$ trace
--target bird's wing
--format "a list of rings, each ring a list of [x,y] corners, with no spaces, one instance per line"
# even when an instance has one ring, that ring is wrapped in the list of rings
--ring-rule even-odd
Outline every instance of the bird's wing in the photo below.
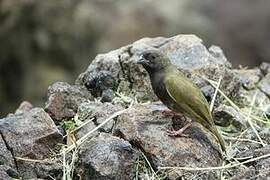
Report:
[[[194,85],[191,81],[184,76],[181,72],[177,71],[176,73],[168,73],[170,74],[165,80],[165,84],[167,92],[174,101],[181,109],[185,111],[184,113],[192,117],[190,118],[197,118],[193,121],[198,121],[203,125],[207,127],[213,125],[213,122],[211,114],[209,110],[209,105],[207,101],[203,95],[200,89]]]

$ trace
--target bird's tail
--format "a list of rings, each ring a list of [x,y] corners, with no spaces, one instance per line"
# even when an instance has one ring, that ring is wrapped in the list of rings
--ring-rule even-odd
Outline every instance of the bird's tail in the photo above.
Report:
[[[212,125],[212,127],[210,129],[211,132],[215,135],[219,142],[221,147],[222,151],[226,152],[226,147],[225,142],[223,138],[219,132],[218,131],[218,130],[215,125]]]

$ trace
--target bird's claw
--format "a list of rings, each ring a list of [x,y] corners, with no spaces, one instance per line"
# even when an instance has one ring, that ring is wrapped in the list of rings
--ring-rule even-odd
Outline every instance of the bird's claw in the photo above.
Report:
[[[170,130],[166,130],[166,132],[167,132],[169,136],[174,137],[180,136],[183,137],[190,137],[186,134],[184,134],[182,129],[176,130],[172,130],[174,129]]]

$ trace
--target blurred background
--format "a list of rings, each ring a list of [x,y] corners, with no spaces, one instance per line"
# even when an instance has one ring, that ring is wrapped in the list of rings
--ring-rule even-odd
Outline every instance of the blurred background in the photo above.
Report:
[[[37,106],[42,106],[46,100],[47,87],[55,81],[64,81],[73,83],[78,75],[85,70],[97,53],[104,53],[128,44],[143,37],[172,36],[183,33],[196,35],[203,39],[206,46],[213,44],[221,46],[226,56],[236,68],[240,65],[252,67],[258,65],[261,61],[270,61],[270,0],[203,0],[172,0],[168,1],[158,0],[139,0],[135,1],[121,0],[0,0],[0,117],[15,110],[22,100],[27,100]]]

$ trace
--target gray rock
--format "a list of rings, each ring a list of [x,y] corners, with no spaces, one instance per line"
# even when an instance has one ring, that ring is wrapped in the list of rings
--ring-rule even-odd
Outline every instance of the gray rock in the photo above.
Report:
[[[256,68],[254,69],[245,69],[235,70],[235,71],[239,76],[240,81],[242,86],[246,89],[249,90],[257,88],[257,84],[258,84],[262,77],[262,75],[260,69]]]
[[[264,62],[262,64],[261,62],[260,68],[261,72],[265,75],[269,73],[270,73],[270,63]]]
[[[110,89],[114,89],[115,87],[116,82],[115,78],[111,75],[110,71],[100,71],[97,67],[96,71],[93,72],[83,77],[84,79],[85,84],[84,84],[87,88],[87,89],[91,91],[91,92],[94,97],[99,97],[102,95],[103,91]]]
[[[243,165],[244,166],[239,166],[233,169],[233,171],[229,170],[227,171],[234,175],[232,179],[268,179],[270,176],[270,157],[268,157]],[[239,157],[250,157],[254,158],[265,155],[270,153],[270,147],[269,145],[264,147],[250,148],[245,153],[241,153]]]
[[[256,174],[257,179],[268,179],[270,176],[270,157],[267,158],[263,159],[262,159],[258,161],[256,161],[254,166],[256,170],[257,174],[257,176]],[[254,151],[254,157],[263,156],[261,155],[269,154],[270,152],[270,147],[269,145],[263,148],[258,149]]]
[[[0,180],[10,180],[19,179],[19,177],[16,171],[8,166],[2,165],[0,165]]]
[[[266,144],[270,144],[270,128],[266,127],[262,129],[259,133],[262,139]]]
[[[77,139],[78,138],[79,138],[86,134],[88,132],[95,128],[98,125],[104,121],[105,119],[114,114],[114,113],[123,109],[124,108],[118,105],[113,105],[110,103],[93,102],[89,102],[87,103],[83,103],[79,106],[77,116],[78,114],[78,119],[83,122],[90,120],[91,118],[95,118],[93,120],[84,126],[76,132]],[[99,131],[107,132],[111,132],[114,126],[115,122],[112,120],[99,129]],[[92,135],[95,135],[99,132],[97,132]]]
[[[21,158],[40,160],[47,158],[51,158],[52,152],[56,152],[56,148],[58,143],[62,143],[62,136],[59,132],[53,121],[47,113],[43,109],[39,108],[34,108],[29,111],[24,113],[16,114],[10,116],[0,120],[0,131],[3,138],[7,147],[12,150],[13,156]],[[32,162],[28,162],[27,160],[22,160],[16,159],[16,163],[18,171],[23,178],[35,178],[39,176],[38,171],[38,166],[34,166]],[[48,175],[45,177],[49,177],[50,173],[46,171],[42,172]],[[52,166],[50,167],[55,170]]]
[[[78,107],[81,103],[86,102],[93,99],[93,98],[90,93],[84,86],[70,85],[68,83],[62,82],[57,82],[48,88],[48,101],[47,101],[45,109],[54,120],[59,121],[65,120],[70,118],[72,117],[76,114]]]
[[[3,139],[0,130],[0,180],[6,180],[15,178],[19,178],[19,176],[16,168],[17,168],[15,163],[14,158],[11,153],[6,146],[6,144]]]
[[[269,99],[270,97],[270,73],[268,73],[260,82],[258,85],[258,88],[268,96]]]
[[[193,80],[197,79],[196,83],[202,88],[210,85],[201,77],[203,76],[216,81],[221,75],[223,78],[221,88],[225,93],[231,97],[237,97],[240,84],[239,80],[231,69],[231,64],[227,61],[220,48],[213,46],[209,50],[202,44],[202,40],[193,35],[180,35],[170,38],[164,38],[160,37],[156,38],[145,38],[135,42],[132,44],[110,52],[106,54],[102,54],[97,56],[90,65],[87,70],[78,77],[76,84],[84,85],[87,83],[86,79],[94,73],[98,71],[103,71],[110,72],[110,75],[116,80],[115,83],[116,89],[121,92],[128,95],[136,96],[138,100],[145,101],[149,100],[153,101],[158,99],[154,94],[150,85],[148,76],[145,70],[140,65],[135,64],[143,50],[156,48],[168,55],[168,56],[175,65],[189,77]],[[93,93],[91,94],[99,94],[97,92]],[[123,83],[125,86],[122,88]]]
[[[135,162],[139,157],[139,153],[133,148],[129,142],[114,136],[105,133],[101,133],[99,136],[92,139],[86,142],[81,148],[79,153],[80,161],[78,170],[81,172],[82,179],[88,180],[89,179],[107,180],[122,179],[133,179],[135,176]]]
[[[213,117],[215,121],[216,124],[226,127],[231,126],[230,128],[233,132],[237,132],[242,131],[248,127],[248,123],[244,116],[239,112],[235,109],[233,107],[229,106],[222,104],[224,105],[220,105],[218,108],[214,109]]]
[[[18,114],[28,112],[33,108],[33,105],[30,103],[26,101],[24,101],[20,104],[19,108],[15,111],[15,114]]]
[[[253,179],[251,178],[256,177],[256,171],[254,167],[252,166],[247,167],[245,166],[240,166],[231,170],[228,170],[229,174],[227,176],[231,177],[228,179],[232,180],[247,179]],[[232,177],[230,176],[233,175]]]
[[[115,97],[114,92],[112,89],[106,89],[108,90],[104,90],[102,93],[101,98],[101,102],[112,102]]]
[[[39,162],[31,162],[18,160],[18,171],[20,172],[20,176],[24,178],[25,179],[30,179],[32,178],[36,180],[37,179],[53,179],[51,178],[58,179],[62,179],[63,168],[62,157],[61,159],[57,158],[59,159],[41,161]]]
[[[5,165],[11,167],[16,168],[15,162],[11,152],[10,151],[7,147],[7,146],[3,138],[2,137],[1,130],[0,133],[0,165]]]
[[[270,119],[270,106],[269,104],[266,108],[265,113],[266,117]]]
[[[250,108],[246,105],[249,105],[253,103],[254,102],[252,102],[256,94],[255,102],[254,103],[254,107],[257,107],[255,108],[260,109],[266,111],[266,109],[270,103],[270,99],[268,98],[267,94],[258,89],[250,90],[248,90],[248,91],[241,88],[240,92],[242,97],[241,97],[243,102],[242,103],[242,108]],[[256,115],[256,111],[252,113],[254,114],[255,113]],[[262,113],[260,112],[259,112],[260,114]]]
[[[115,134],[127,140],[140,149],[146,154],[150,162],[152,162],[153,168],[157,168],[160,166],[176,166],[197,167],[214,166],[218,166],[222,160],[219,152],[219,147],[213,135],[202,127],[199,123],[195,123],[184,132],[188,137],[169,137],[166,130],[171,127],[172,120],[171,117],[164,116],[160,112],[161,107],[156,104],[151,104],[149,105],[137,105],[118,117],[114,133]],[[187,180],[199,172],[186,172],[177,170],[175,171],[167,171],[169,179],[186,178]],[[207,179],[212,178],[216,178],[216,174],[211,172],[210,173],[198,175],[198,178],[202,178]],[[181,121],[177,123],[174,123],[174,127],[179,128],[184,125]]]

